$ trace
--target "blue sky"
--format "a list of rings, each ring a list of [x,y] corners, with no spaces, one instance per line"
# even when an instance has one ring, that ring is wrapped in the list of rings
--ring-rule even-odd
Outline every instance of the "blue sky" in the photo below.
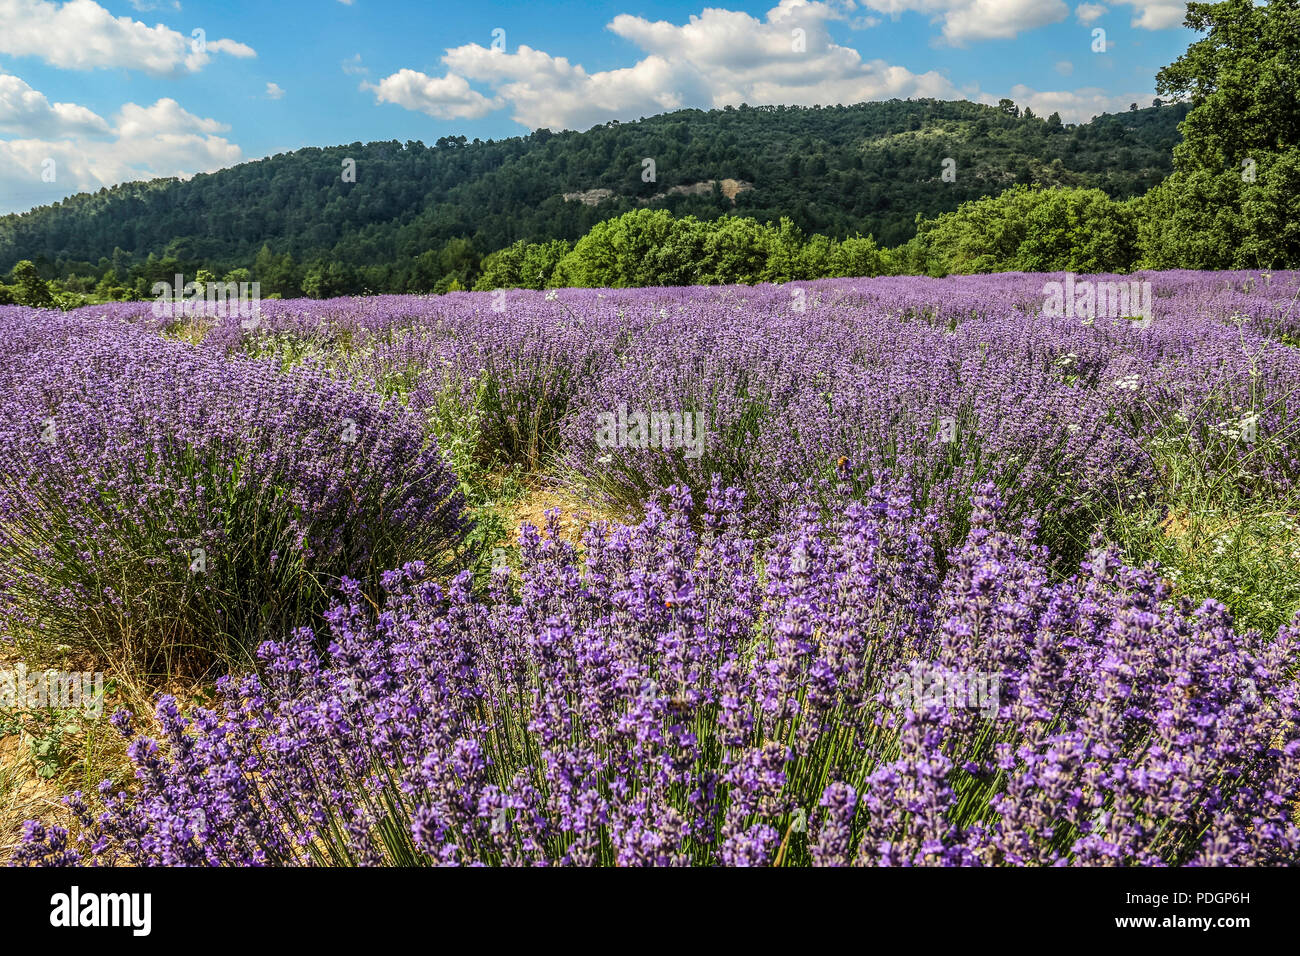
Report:
[[[628,120],[674,108],[750,103],[827,104],[916,96],[995,102],[1006,95],[1044,115],[1057,109],[1068,122],[1151,102],[1155,71],[1178,57],[1195,35],[1181,26],[1183,5],[1169,2],[1071,3],[1060,0],[800,0],[685,2],[398,2],[394,0],[182,0],[0,0],[0,212],[18,211],[121,181],[208,171],[303,146],[397,139],[431,143],[445,134],[497,139],[540,127],[583,129],[611,119]]]

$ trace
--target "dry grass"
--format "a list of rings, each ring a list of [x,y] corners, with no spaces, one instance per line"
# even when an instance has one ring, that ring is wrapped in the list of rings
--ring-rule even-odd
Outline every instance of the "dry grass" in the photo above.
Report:
[[[628,516],[620,516],[557,487],[551,486],[540,486],[529,490],[525,496],[506,510],[506,520],[514,533],[526,522],[544,530],[546,523],[546,511],[553,509],[560,510],[560,539],[577,545],[589,524],[603,520],[612,523],[631,520]]]
[[[64,792],[56,780],[41,778],[28,754],[30,741],[19,733],[0,738],[0,866],[7,861],[21,838],[23,821],[30,819],[56,820],[67,812],[60,802]]]
[[[200,316],[190,316],[175,319],[161,330],[163,337],[183,341],[196,346],[200,344],[209,331],[218,324],[217,320]]]
[[[98,716],[86,711],[0,709],[0,866],[7,862],[21,838],[24,820],[39,819],[47,823],[69,825],[72,817],[62,803],[64,796],[79,790],[91,796],[101,780],[110,779],[119,785],[129,786],[135,771],[127,756],[127,743],[107,719],[117,710],[125,708],[134,714],[137,731],[154,733],[152,715],[158,694],[174,694],[184,710],[208,699],[208,686],[173,679],[152,691],[141,690],[124,680],[113,681],[106,673],[103,707]],[[11,671],[24,662],[30,674],[51,668],[62,670],[95,672],[104,668],[81,656],[25,654],[9,646],[0,650],[0,670]]]

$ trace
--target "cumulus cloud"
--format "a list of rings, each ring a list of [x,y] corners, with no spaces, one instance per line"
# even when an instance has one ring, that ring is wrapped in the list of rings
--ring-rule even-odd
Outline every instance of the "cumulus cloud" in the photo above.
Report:
[[[451,74],[441,77],[431,77],[415,70],[403,69],[374,84],[363,82],[361,88],[373,91],[378,102],[394,103],[410,110],[422,112],[439,119],[478,118],[500,107],[500,102],[486,97],[471,88],[464,77]]]
[[[1185,15],[1186,5],[1178,0],[1124,0],[1125,5],[1133,7],[1135,12],[1129,24],[1133,27],[1150,30],[1168,29],[1181,25]],[[1087,2],[1076,6],[1075,15],[1082,24],[1089,25],[1110,11],[1104,4]]]
[[[1150,30],[1168,29],[1181,25],[1185,17],[1186,5],[1178,2],[1136,2],[1131,4],[1135,9],[1136,14],[1130,22],[1133,27]]]
[[[248,45],[225,38],[206,42],[206,50],[223,53],[240,58],[256,58],[256,51]]]
[[[896,17],[907,11],[928,15],[934,23],[942,23],[942,36],[950,45],[961,46],[972,40],[1013,39],[1020,33],[1061,21],[1069,15],[1069,6],[1062,0],[862,0],[866,7]]]
[[[1075,15],[1079,22],[1085,25],[1089,25],[1108,12],[1108,8],[1102,4],[1092,3],[1085,3],[1078,5],[1075,9]]]
[[[115,17],[95,0],[71,0],[62,4],[48,0],[0,0],[0,54],[37,57],[53,66],[67,69],[128,68],[160,76],[177,75],[202,69],[216,52],[242,58],[256,56],[255,50],[245,44],[222,38],[198,44],[195,39],[160,24],[151,27],[127,16]]]
[[[265,94],[268,99],[277,100],[283,97],[285,92],[277,83],[271,82],[267,82],[266,87]]]
[[[621,13],[607,25],[612,32],[636,45],[646,55],[629,67],[588,73],[581,65],[522,44],[511,53],[472,44],[449,49],[442,59],[449,71],[443,78],[405,69],[375,84],[362,85],[376,92],[377,98],[440,117],[476,116],[508,104],[515,120],[528,127],[584,128],[613,119],[631,119],[678,108],[754,104],[825,105],[895,97],[957,97],[960,92],[937,71],[917,74],[879,59],[865,60],[856,50],[833,43],[827,24],[847,17],[852,5],[811,0],[783,0],[760,20],[748,13],[710,8],[681,25]],[[489,98],[471,89],[468,80],[485,85],[493,95]]]
[[[87,108],[71,103],[50,103],[45,95],[34,89],[19,77],[0,73],[0,132],[29,136],[54,136],[100,134],[109,132],[108,122]]]
[[[126,102],[109,123],[85,107],[63,103],[50,104],[44,95],[16,77],[0,73],[0,130],[14,137],[0,140],[0,164],[9,172],[0,179],[0,212],[23,209],[79,191],[90,191],[122,182],[168,176],[188,177],[235,164],[243,159],[241,148],[221,135],[230,129],[224,123],[187,112],[172,98],[161,98],[148,107]],[[44,182],[41,174],[52,167],[56,181]]]

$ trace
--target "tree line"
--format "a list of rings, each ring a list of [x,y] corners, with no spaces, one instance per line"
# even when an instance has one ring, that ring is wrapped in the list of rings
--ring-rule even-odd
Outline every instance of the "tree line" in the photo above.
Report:
[[[38,283],[58,302],[148,297],[152,283],[205,269],[230,281],[256,280],[263,295],[320,297],[383,292],[424,293],[473,288],[752,282],[853,275],[1023,270],[1124,271],[1139,268],[1279,268],[1300,266],[1300,4],[1300,0],[1188,3],[1186,25],[1204,36],[1156,76],[1157,91],[1176,101],[1072,126],[1004,101],[996,107],[921,99],[825,108],[770,107],[679,111],[628,124],[611,123],[583,133],[545,131],[488,144],[447,136],[434,145],[386,143],[299,151],[179,183],[131,184],[0,220],[0,267],[24,258],[0,286],[0,301],[41,298]],[[730,197],[720,189],[671,190],[724,176],[754,185]],[[356,183],[336,183],[338,162],[349,153],[359,154]],[[566,201],[564,190],[609,189],[604,201]],[[75,257],[112,244],[113,252],[93,262]],[[655,157],[659,175],[646,179],[641,157]]]

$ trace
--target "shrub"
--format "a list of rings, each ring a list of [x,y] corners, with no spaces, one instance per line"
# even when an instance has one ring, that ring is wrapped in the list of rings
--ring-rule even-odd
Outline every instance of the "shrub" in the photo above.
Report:
[[[1136,229],[1131,210],[1095,189],[1015,186],[998,196],[965,202],[956,210],[918,224],[918,239],[925,267],[932,275],[1024,271],[1122,272],[1132,268],[1135,258]]]
[[[1298,630],[1238,634],[1221,604],[1171,603],[1159,578],[1101,549],[1070,578],[1053,584],[1031,526],[1004,530],[988,487],[974,501],[970,534],[941,576],[921,532],[926,519],[883,487],[824,522],[808,514],[775,539],[760,576],[755,542],[738,533],[738,495],[713,486],[702,531],[691,530],[689,494],[672,488],[667,511],[652,504],[640,526],[589,529],[582,559],[572,546],[524,528],[520,596],[512,601],[502,572],[491,607],[474,602],[462,576],[446,588],[423,582],[415,564],[386,576],[387,605],[379,615],[350,582],[329,615],[329,657],[306,630],[263,646],[264,675],[222,679],[220,708],[183,716],[171,697],[158,704],[159,740],[141,736],[130,746],[139,782],[130,792],[101,787],[102,814],[77,794],[74,832],[31,822],[15,859],[21,864],[902,865],[1274,865],[1294,862],[1300,843],[1292,799],[1300,780],[1300,730],[1296,728]],[[131,716],[120,712],[113,721],[131,737]]]
[[[272,363],[214,355],[133,327],[49,316],[24,322],[1,317],[5,357],[0,377],[0,591],[6,627],[14,637],[47,639],[84,648],[137,675],[198,668],[244,656],[270,633],[311,621],[326,607],[329,591],[344,574],[373,583],[382,568],[415,555],[446,562],[463,531],[454,477],[417,419],[383,406],[375,393],[353,388],[304,367],[283,375]]]

